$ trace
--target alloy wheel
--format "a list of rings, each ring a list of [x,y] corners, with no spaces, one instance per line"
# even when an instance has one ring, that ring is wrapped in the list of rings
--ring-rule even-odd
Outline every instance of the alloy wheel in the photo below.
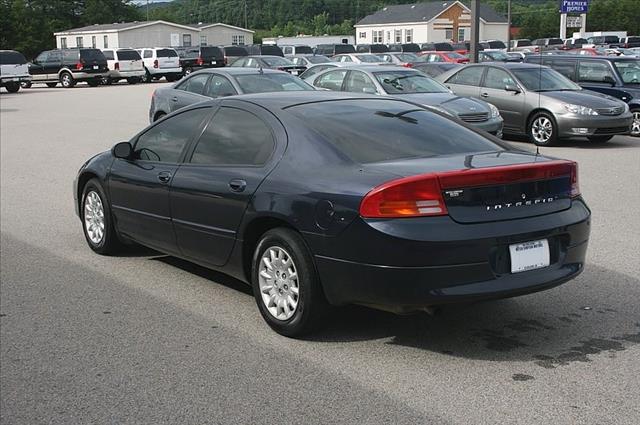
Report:
[[[290,254],[285,250],[278,246],[272,246],[264,251],[260,262],[259,273],[259,286],[262,300],[267,310],[273,318],[280,320],[288,320],[294,315],[298,307],[299,295],[299,281],[296,266]]]
[[[551,138],[553,134],[553,125],[550,119],[546,117],[542,116],[535,119],[532,124],[531,130],[533,137],[535,141],[541,144],[546,144]]]
[[[640,137],[640,111],[636,110],[637,111],[633,111],[633,121],[631,129],[631,135],[636,137]]]
[[[71,86],[72,84],[71,76],[69,74],[65,73],[64,73],[61,78],[61,83],[63,87],[67,88]]]
[[[85,230],[89,239],[92,243],[97,245],[101,243],[104,237],[105,229],[104,208],[100,197],[96,191],[91,191],[85,196],[84,209]]]

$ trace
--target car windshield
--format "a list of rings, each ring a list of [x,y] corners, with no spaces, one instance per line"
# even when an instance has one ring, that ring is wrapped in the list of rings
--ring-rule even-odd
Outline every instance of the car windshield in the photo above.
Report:
[[[294,64],[289,60],[284,58],[278,57],[262,57],[262,59],[268,66],[272,67],[289,66],[293,66]]]
[[[381,85],[387,94],[403,94],[426,93],[447,93],[448,89],[436,81],[428,77],[417,72],[407,71],[387,71],[385,72],[374,72],[373,74]]]
[[[307,56],[306,58],[310,63],[315,64],[331,62],[330,59],[325,56],[319,55],[315,56]]]
[[[495,60],[505,60],[509,59],[509,55],[501,51],[485,51],[484,54]]]
[[[466,128],[447,118],[405,102],[388,99],[343,100],[301,104],[286,108],[289,112],[303,121],[307,126],[338,151],[356,163],[365,164],[415,158],[423,158],[441,155],[464,154],[505,150],[501,146],[480,134]]]
[[[613,62],[621,77],[625,84],[640,84],[640,60],[626,60],[624,61],[615,61]]]
[[[369,54],[365,54],[363,55],[358,55],[357,57],[361,62],[368,63],[384,62],[384,60],[378,56]]]
[[[247,94],[254,93],[277,92],[284,91],[310,91],[315,89],[300,79],[285,73],[263,73],[261,74],[253,74],[237,75],[236,80],[243,92]]]
[[[556,71],[545,67],[534,68],[513,69],[512,72],[526,89],[539,92],[544,91],[576,91],[581,90],[580,86],[574,83]]]

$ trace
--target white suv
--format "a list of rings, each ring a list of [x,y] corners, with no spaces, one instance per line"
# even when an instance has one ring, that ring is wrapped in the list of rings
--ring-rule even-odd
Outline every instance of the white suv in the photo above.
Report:
[[[7,91],[14,93],[19,91],[22,83],[28,84],[31,80],[26,59],[20,52],[9,50],[0,50],[0,87],[5,87]]]
[[[144,82],[150,82],[165,77],[167,81],[172,82],[181,78],[183,74],[179,61],[178,53],[173,48],[144,48],[137,51],[141,55],[144,65],[145,71]]]
[[[136,50],[130,49],[103,49],[102,51],[107,60],[109,71],[109,75],[103,78],[103,83],[109,85],[122,79],[126,79],[129,84],[134,84],[142,81],[145,76],[145,71],[142,59],[140,55]]]

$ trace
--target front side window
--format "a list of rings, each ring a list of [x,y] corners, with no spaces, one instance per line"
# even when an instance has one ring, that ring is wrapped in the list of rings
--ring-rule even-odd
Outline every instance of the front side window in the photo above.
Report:
[[[579,82],[594,82],[598,83],[615,82],[614,76],[608,62],[602,62],[580,61],[578,68]]]
[[[208,79],[210,74],[199,74],[189,78],[178,86],[177,89],[197,94],[202,95]]]
[[[214,98],[221,97],[229,96],[237,94],[235,89],[228,79],[220,75],[214,74],[211,78],[209,85],[205,94],[206,96]]]
[[[373,94],[377,92],[377,88],[369,76],[362,72],[358,71],[351,71],[348,76],[345,82],[345,91],[349,92],[366,93]]]
[[[318,87],[334,91],[341,91],[343,82],[347,72],[346,70],[337,70],[328,72],[320,76],[316,80],[315,85]]]
[[[34,62],[41,63],[43,63],[48,62],[49,58],[49,52],[43,52],[37,56]]]
[[[140,136],[135,144],[134,151],[134,158],[145,161],[177,163],[186,145],[193,136],[201,124],[206,115],[210,112],[210,108],[201,108],[187,111],[169,118],[152,127]]]
[[[512,77],[505,71],[501,69],[491,67],[487,69],[487,73],[485,77],[483,86],[487,88],[495,89],[504,90],[507,85],[512,86],[516,86],[516,84]]]
[[[640,60],[631,60],[629,61],[619,61],[613,62],[616,68],[625,84],[634,84],[636,85],[640,84]]]
[[[194,164],[249,166],[258,166],[266,163],[274,150],[275,142],[270,127],[260,118],[249,112],[234,108],[222,107],[213,118],[200,138],[192,155],[190,162]]]
[[[83,37],[76,37],[76,46],[79,47],[83,47]]]
[[[402,94],[427,93],[447,93],[448,89],[436,81],[417,72],[411,71],[401,71],[396,71],[374,72],[374,76],[381,85],[386,93],[391,95]]]
[[[479,66],[463,68],[461,71],[455,74],[447,80],[447,83],[464,85],[477,86],[479,85],[483,74],[484,68]]]

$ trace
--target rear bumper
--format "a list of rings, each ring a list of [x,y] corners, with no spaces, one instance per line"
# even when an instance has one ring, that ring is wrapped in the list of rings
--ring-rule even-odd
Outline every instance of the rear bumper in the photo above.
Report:
[[[172,76],[177,76],[182,75],[183,72],[181,67],[177,67],[175,68],[147,68],[150,74],[155,77],[160,77],[169,75]]]
[[[3,84],[15,82],[19,83],[20,82],[24,82],[31,81],[33,78],[29,75],[18,75],[14,76],[4,76],[0,77],[0,83]]]
[[[72,76],[74,80],[79,81],[84,81],[89,80],[100,79],[109,75],[109,72],[101,72],[95,71],[97,72],[72,72]]]
[[[446,216],[435,225],[430,240],[412,241],[387,235],[383,237],[367,237],[361,233],[380,232],[361,220],[356,229],[347,229],[344,235],[329,245],[339,243],[341,247],[333,250],[346,255],[344,239],[358,236],[359,251],[370,257],[371,261],[361,258],[343,258],[323,254],[315,254],[316,264],[327,299],[334,305],[361,304],[398,312],[416,311],[426,306],[485,299],[510,297],[551,288],[574,278],[583,270],[590,231],[590,213],[583,201],[575,201],[570,209],[557,213],[526,219],[501,222],[465,225],[456,223]],[[549,242],[551,265],[545,268],[512,274],[509,253],[509,244],[546,238]],[[329,254],[332,248],[326,244],[319,250]]]
[[[586,116],[582,117],[573,115],[568,115],[558,116],[557,120],[559,137],[581,137],[597,135],[608,135],[629,134],[633,120],[632,114],[628,112],[617,116]]]
[[[144,68],[139,70],[124,71],[118,70],[113,70],[109,71],[109,78],[116,79],[134,78],[138,77],[139,78],[143,77],[145,74]]]

